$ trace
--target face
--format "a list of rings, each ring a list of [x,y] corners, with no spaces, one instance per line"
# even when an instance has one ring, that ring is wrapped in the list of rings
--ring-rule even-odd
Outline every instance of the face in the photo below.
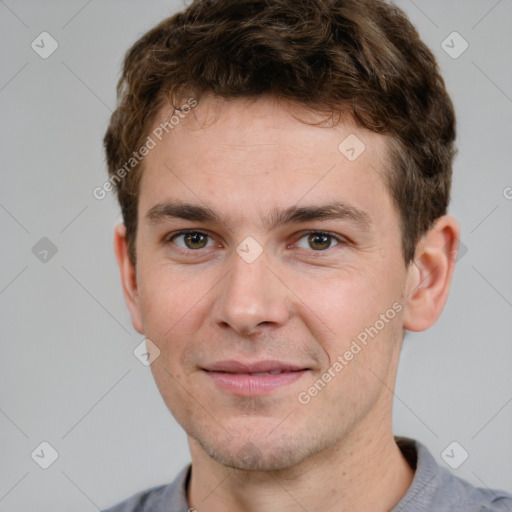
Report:
[[[165,403],[192,440],[213,459],[230,467],[267,470],[289,468],[348,439],[378,431],[391,413],[390,397],[402,338],[402,311],[408,271],[402,257],[399,218],[383,180],[386,162],[386,137],[364,130],[347,121],[337,125],[312,126],[295,119],[294,114],[317,122],[321,119],[268,99],[223,101],[206,97],[146,156],[140,188],[136,265],[137,297],[131,309],[134,326],[158,347],[160,354],[150,367]]]

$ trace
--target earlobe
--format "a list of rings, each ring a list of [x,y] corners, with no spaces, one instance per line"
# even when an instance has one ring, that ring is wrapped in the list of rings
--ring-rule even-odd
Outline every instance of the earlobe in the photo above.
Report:
[[[126,229],[124,224],[120,224],[115,227],[114,234],[114,247],[122,284],[124,298],[130,313],[133,327],[138,333],[143,334],[142,317],[141,313],[137,279],[135,267],[131,261],[128,252],[128,245],[126,237]]]
[[[410,263],[403,321],[403,328],[412,331],[422,331],[432,326],[440,316],[447,299],[454,269],[459,239],[459,227],[457,221],[452,216],[444,216],[437,219],[434,225],[422,238],[418,244],[414,262]]]

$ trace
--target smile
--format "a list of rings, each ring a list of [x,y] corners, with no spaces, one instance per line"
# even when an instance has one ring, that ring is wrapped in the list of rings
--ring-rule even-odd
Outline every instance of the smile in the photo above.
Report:
[[[208,368],[203,369],[208,378],[212,380],[215,386],[221,389],[237,396],[255,396],[267,394],[277,389],[291,384],[302,378],[310,370],[296,365],[284,363],[276,361],[265,361],[256,363],[246,364],[235,361],[225,361],[210,365]]]

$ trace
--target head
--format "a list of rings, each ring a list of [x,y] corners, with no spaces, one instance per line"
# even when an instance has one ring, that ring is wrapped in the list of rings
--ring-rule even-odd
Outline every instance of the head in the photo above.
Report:
[[[371,435],[390,422],[391,396],[404,329],[423,330],[434,323],[445,304],[453,268],[458,230],[455,221],[446,215],[450,189],[455,127],[453,108],[434,58],[403,13],[396,7],[378,0],[242,1],[194,1],[185,11],[165,20],[141,38],[127,53],[118,89],[119,102],[105,137],[108,168],[119,197],[124,223],[116,229],[116,249],[126,299],[135,329],[146,336],[161,352],[151,367],[164,401],[196,445],[220,463],[244,469],[281,469],[298,463],[351,436]],[[284,384],[257,393],[237,391],[223,381],[228,361],[236,361],[252,374],[275,364],[294,368]],[[277,378],[255,377],[263,387]]]

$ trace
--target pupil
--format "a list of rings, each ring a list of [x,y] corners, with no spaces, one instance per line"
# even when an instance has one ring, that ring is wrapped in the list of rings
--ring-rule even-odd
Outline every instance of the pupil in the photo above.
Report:
[[[320,234],[313,234],[315,235],[310,235],[310,243],[314,246],[318,246],[315,248],[319,248],[318,245],[322,246],[321,249],[323,249],[327,248],[330,244],[329,242],[330,238],[328,235]]]
[[[194,249],[195,248],[199,248],[196,246],[200,245],[199,249],[200,248],[204,247],[205,243],[205,238],[203,234],[199,233],[188,233],[186,237],[187,245],[192,245]]]

